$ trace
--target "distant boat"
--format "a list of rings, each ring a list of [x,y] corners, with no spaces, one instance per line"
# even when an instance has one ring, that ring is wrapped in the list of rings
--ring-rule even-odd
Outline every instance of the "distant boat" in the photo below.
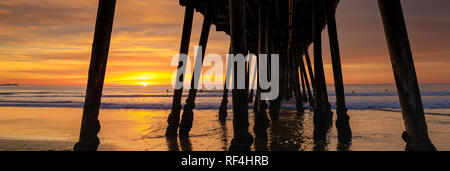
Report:
[[[19,84],[14,84],[16,83],[12,84],[9,83],[5,84],[0,84],[0,86],[19,86]]]

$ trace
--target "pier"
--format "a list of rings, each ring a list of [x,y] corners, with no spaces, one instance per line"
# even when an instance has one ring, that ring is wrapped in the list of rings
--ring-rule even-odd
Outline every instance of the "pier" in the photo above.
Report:
[[[255,139],[267,138],[267,130],[271,122],[278,119],[282,101],[286,99],[295,99],[297,115],[303,115],[305,108],[305,104],[309,104],[314,114],[314,140],[318,142],[326,141],[328,131],[333,125],[333,113],[329,102],[323,63],[322,46],[322,32],[327,28],[330,45],[332,65],[337,103],[336,115],[337,119],[335,125],[337,129],[339,142],[344,144],[352,142],[352,131],[345,101],[344,86],[344,73],[342,73],[341,58],[335,15],[339,7],[339,0],[179,0],[180,9],[184,8],[185,12],[180,45],[180,54],[188,54],[194,15],[197,11],[204,19],[199,44],[203,47],[202,54],[206,51],[211,25],[215,25],[216,31],[225,33],[230,36],[230,54],[280,54],[280,96],[274,100],[267,101],[259,99],[261,92],[267,91],[258,86],[255,95],[254,105],[255,125],[253,129],[255,138],[249,132],[249,104],[253,99],[247,84],[247,89],[232,89],[232,110],[234,137],[228,150],[235,151],[248,151]],[[406,150],[417,151],[431,151],[436,150],[428,136],[428,131],[409,40],[400,0],[378,0],[380,12],[384,26],[385,33],[405,124],[405,132],[401,135],[406,143]],[[74,147],[74,151],[96,151],[100,142],[97,135],[100,130],[100,123],[98,119],[113,22],[116,0],[99,0],[99,5],[84,109],[79,141]],[[166,132],[166,137],[189,137],[190,130],[193,126],[195,103],[197,88],[193,87],[189,92],[184,108],[181,101],[183,89],[174,90],[172,108],[167,120],[168,124]],[[227,116],[228,92],[225,88],[221,105],[218,111],[218,120],[224,121]],[[248,81],[250,72],[237,72],[237,67],[234,67],[233,84],[236,84],[238,75],[242,73]],[[308,49],[313,49],[313,53],[310,57]],[[183,74],[180,78],[180,82],[185,79]],[[195,85],[195,78],[190,85]]]

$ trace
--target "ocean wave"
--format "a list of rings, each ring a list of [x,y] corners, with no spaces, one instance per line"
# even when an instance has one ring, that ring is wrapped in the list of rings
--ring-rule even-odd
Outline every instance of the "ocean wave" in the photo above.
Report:
[[[83,107],[84,102],[62,101],[49,101],[45,102],[33,101],[0,101],[0,106],[21,107],[74,107],[79,108]],[[151,103],[147,104],[141,103],[125,103],[121,104],[117,103],[102,103],[100,108],[109,109],[171,109],[172,106],[171,103],[165,102],[167,103]],[[357,102],[347,101],[347,109],[400,109],[400,104],[397,102],[391,102],[393,101],[371,103],[363,102]],[[450,108],[450,104],[447,103],[424,101],[424,108],[429,109]],[[202,110],[219,109],[221,103],[199,103],[195,105],[197,110]],[[295,109],[296,107],[294,103],[283,103],[282,108],[289,109]],[[334,110],[337,106],[330,101],[332,107]],[[231,109],[233,104],[229,103],[227,108]],[[252,108],[252,104],[249,104],[249,108]],[[309,107],[306,103],[304,107]]]
[[[153,94],[147,95],[149,94],[136,94],[132,95],[104,95],[101,97],[106,98],[138,98],[157,97],[155,98],[162,97],[173,97],[173,95],[171,94]],[[23,96],[17,95],[15,96],[9,96],[12,97],[31,98],[36,97],[66,97],[83,98],[86,96],[84,95],[47,95]],[[222,94],[197,94],[196,97],[221,97],[224,95]],[[189,95],[187,94],[183,94],[183,97],[187,97]],[[15,95],[13,94],[8,94],[11,95]]]
[[[59,95],[64,95],[68,96],[69,95],[73,95],[77,94],[79,95],[83,93],[67,92],[0,92],[0,95],[4,96],[19,95],[44,95],[48,94]]]
[[[1,92],[0,96],[13,97],[75,97],[79,98],[81,97],[85,97],[85,95],[81,93],[69,93],[41,92]],[[108,98],[137,98],[158,97],[173,97],[173,94],[164,94],[158,93],[160,94],[105,94],[101,97]],[[346,92],[344,96],[351,97],[380,97],[384,96],[388,97],[393,96],[398,96],[397,92]],[[220,91],[209,91],[205,92],[198,92],[196,97],[222,97],[224,94]],[[450,96],[450,92],[444,91],[438,91],[434,92],[422,92],[421,95],[424,96],[428,96],[432,97],[437,96]],[[337,95],[333,92],[329,92],[328,95],[332,97]],[[182,97],[187,97],[189,93],[184,92]]]
[[[107,109],[162,109],[160,110],[167,109],[171,109],[172,104],[124,104],[106,103],[102,103],[100,108]],[[58,102],[51,103],[39,103],[35,102],[37,103],[0,103],[0,106],[9,107],[62,107],[77,108],[81,108],[83,107],[83,103],[79,103],[74,102],[68,103],[56,103]],[[205,110],[218,109],[220,106],[220,104],[216,105],[212,104],[206,105],[198,104],[200,105],[196,105],[196,109],[199,110]],[[229,104],[227,108],[231,109],[231,104]]]
[[[17,104],[26,103],[40,103],[44,104],[53,103],[57,104],[62,103],[71,103],[74,101],[6,101],[0,100],[0,103],[19,103]]]
[[[396,92],[353,92],[349,93],[345,93],[345,96],[398,96],[398,93]],[[450,96],[450,92],[422,92],[421,95],[424,96]],[[333,92],[334,93],[329,93],[330,96],[334,96],[337,95]]]

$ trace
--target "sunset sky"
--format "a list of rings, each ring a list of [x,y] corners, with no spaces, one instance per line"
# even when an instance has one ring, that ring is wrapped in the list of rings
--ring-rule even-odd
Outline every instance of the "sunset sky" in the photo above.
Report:
[[[59,0],[0,0],[0,83],[18,83],[24,85],[86,85],[98,0],[89,0],[63,1]],[[111,85],[169,84],[174,67],[170,65],[171,59],[179,50],[184,8],[178,5],[179,0],[118,0],[107,71],[106,84]],[[394,80],[381,19],[376,0],[341,0],[337,14],[338,29],[341,48],[344,80],[348,84],[391,84]],[[450,83],[450,0],[402,0],[406,20],[418,77],[420,83]],[[229,38],[222,32],[216,32],[213,25],[206,53],[224,54],[228,52]],[[324,59],[328,84],[333,82],[329,53],[327,32],[324,31]],[[190,54],[193,54],[193,48],[198,42],[203,16],[196,12]]]

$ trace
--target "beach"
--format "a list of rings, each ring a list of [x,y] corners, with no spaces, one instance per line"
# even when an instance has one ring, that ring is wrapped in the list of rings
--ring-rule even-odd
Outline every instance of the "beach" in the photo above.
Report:
[[[170,110],[150,109],[102,109],[100,113],[101,130],[99,134],[101,142],[99,150],[104,151],[166,151],[170,150],[189,151],[222,151],[227,150],[233,135],[231,110],[225,125],[217,121],[218,114],[217,110],[196,110],[190,139],[166,139],[164,133],[167,125],[166,120]],[[403,151],[405,144],[401,138],[404,127],[401,113],[394,109],[376,110],[368,109],[357,109],[349,110],[350,122],[353,132],[353,141],[349,148],[343,148],[337,143],[336,130],[333,126],[328,136],[329,141],[324,145],[315,145],[312,136],[313,131],[312,114],[308,109],[303,116],[297,116],[293,110],[281,110],[280,120],[272,123],[268,130],[269,137],[267,141],[257,140],[251,150],[292,151],[305,151],[320,150],[335,151],[340,150],[363,151]],[[78,138],[81,121],[82,108],[48,107],[0,107],[0,151],[70,151]],[[449,109],[426,109],[430,137],[438,150],[450,150],[450,122]],[[250,111],[250,133],[253,125],[253,115]]]
[[[233,137],[231,92],[228,96],[228,116],[225,124],[221,124],[218,120],[218,111],[222,98],[222,91],[199,91],[196,100],[196,108],[194,112],[194,122],[189,139],[168,139],[164,136],[167,125],[167,117],[170,113],[173,91],[172,86],[107,86],[104,90],[99,118],[101,125],[99,136],[101,143],[99,150],[108,151],[167,151],[171,150],[222,151],[227,150]],[[251,150],[269,150],[278,151],[282,150],[299,151],[324,150],[383,151],[388,150],[401,151],[405,149],[405,144],[401,138],[401,134],[405,130],[395,85],[346,85],[346,99],[351,127],[353,131],[353,142],[347,149],[347,145],[337,144],[337,134],[334,125],[328,135],[328,142],[321,144],[315,144],[313,138],[313,127],[311,107],[308,103],[303,104],[306,108],[304,115],[298,116],[295,111],[295,100],[283,101],[280,119],[272,122],[268,130],[269,136],[267,140],[256,140]],[[84,100],[85,86],[7,86],[0,88],[0,150],[15,151],[66,151],[71,150],[79,137]],[[450,84],[423,84],[421,89],[430,138],[438,150],[450,150]],[[328,86],[330,103],[334,112],[336,100],[332,85]],[[253,104],[249,104],[249,132],[253,134]],[[183,93],[182,102],[185,102],[188,93],[186,89]]]

